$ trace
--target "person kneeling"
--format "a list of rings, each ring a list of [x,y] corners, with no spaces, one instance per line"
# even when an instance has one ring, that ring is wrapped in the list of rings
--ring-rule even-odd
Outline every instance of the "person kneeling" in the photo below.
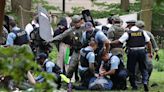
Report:
[[[101,57],[103,61],[102,62],[100,69],[100,73],[99,75],[103,77],[107,77],[108,75],[110,76],[110,80],[113,82],[113,86],[112,89],[123,90],[127,89],[126,88],[126,79],[128,75],[126,69],[125,70],[124,65],[120,58],[119,57],[111,54],[112,53],[103,52]]]
[[[48,61],[48,57],[47,54],[43,53],[39,53],[41,54],[38,54],[36,59],[38,64],[41,66],[42,70],[42,72],[44,72],[51,73],[55,75],[54,77],[58,79],[55,80],[55,83],[59,84],[57,85],[57,89],[60,89],[61,85],[61,77],[62,73],[60,67],[56,65],[56,64],[49,60]],[[46,79],[42,76],[40,75],[37,77],[35,79],[29,70],[27,75],[29,80],[31,84],[36,84],[38,82],[44,82],[45,80]]]
[[[82,86],[81,84],[78,88],[74,88],[78,90],[88,89],[88,87],[90,79],[94,77],[95,75],[95,69],[94,65],[95,61],[95,56],[94,52],[97,48],[97,44],[94,40],[89,43],[89,46],[86,47],[81,49],[80,52],[80,60],[79,73],[81,78]]]

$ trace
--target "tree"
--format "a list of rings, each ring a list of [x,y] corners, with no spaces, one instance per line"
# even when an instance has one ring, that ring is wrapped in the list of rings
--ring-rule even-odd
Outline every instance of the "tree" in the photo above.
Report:
[[[121,8],[123,11],[128,12],[129,10],[129,0],[121,0]]]
[[[152,15],[152,12],[153,0],[141,0],[141,7],[142,13],[141,11],[140,19],[144,21],[145,23],[145,30],[151,31]]]
[[[28,24],[30,20],[31,12],[30,12],[32,4],[32,0],[11,0],[12,11],[16,13],[17,14],[18,14],[19,19],[20,17],[20,22],[17,24],[21,25],[22,28],[24,28],[26,24]]]
[[[0,41],[3,41],[2,40],[2,32],[3,22],[4,12],[6,0],[0,0]],[[0,43],[1,43],[2,42],[0,42]]]

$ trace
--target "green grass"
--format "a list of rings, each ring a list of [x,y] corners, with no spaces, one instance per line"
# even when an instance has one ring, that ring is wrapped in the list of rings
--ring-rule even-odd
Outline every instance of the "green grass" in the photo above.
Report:
[[[160,59],[157,63],[154,59],[153,62],[154,68],[158,70],[159,71],[164,71],[164,49],[163,49],[158,52],[159,54]]]
[[[150,79],[149,88],[149,92],[164,92],[164,80],[163,75],[164,77],[164,72],[159,72],[156,70],[154,70]],[[105,92],[144,92],[142,85],[141,86],[138,91],[132,91],[130,85],[129,84],[129,80],[128,83],[128,89],[124,91],[102,91]],[[88,90],[80,91],[74,90],[74,92],[92,92]],[[151,87],[152,84],[156,83],[157,83],[158,86]],[[101,92],[99,91],[92,91],[95,92]]]
[[[164,78],[163,78],[164,76],[164,72],[160,72],[160,70],[164,70],[164,49],[160,50],[159,53],[160,59],[157,63],[154,59],[153,61],[154,69],[150,78],[150,82],[149,85],[150,91],[148,92],[164,92]],[[54,62],[57,58],[58,51],[57,50],[55,46],[52,52],[51,52],[50,57]],[[132,92],[129,82],[128,80],[128,89],[124,91],[102,91],[105,92]],[[132,91],[135,92],[144,92],[143,89],[142,84],[141,87],[138,91]],[[74,90],[74,92],[92,92],[88,90],[82,91],[80,91]],[[153,84],[156,83],[159,85],[157,86],[151,87],[152,83]],[[96,92],[101,92],[99,91],[93,91]]]
[[[163,75],[164,77],[164,72],[159,72],[156,70],[154,70],[150,79],[150,85],[152,83],[156,83],[159,85],[155,87],[152,87],[150,92],[164,92],[164,80]]]

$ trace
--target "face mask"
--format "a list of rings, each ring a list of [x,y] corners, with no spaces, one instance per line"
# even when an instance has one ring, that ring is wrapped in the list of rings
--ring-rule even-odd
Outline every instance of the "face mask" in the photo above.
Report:
[[[93,31],[87,31],[86,34],[86,38],[89,39],[92,37]]]

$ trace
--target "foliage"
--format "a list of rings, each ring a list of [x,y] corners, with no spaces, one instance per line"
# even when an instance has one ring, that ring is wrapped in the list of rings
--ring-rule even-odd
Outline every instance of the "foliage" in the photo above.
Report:
[[[58,52],[56,47],[57,46],[53,45],[52,44],[53,48],[50,54],[49,53],[49,57],[54,63],[56,61]]]
[[[15,46],[11,47],[6,47],[8,48],[1,47],[0,49],[1,53],[0,51],[0,58],[1,56],[0,61],[1,61],[0,64],[1,67],[0,68],[1,71],[0,72],[1,75],[10,76],[12,76],[13,77],[15,81],[19,83],[21,81],[23,81],[24,77],[24,73],[25,73],[29,70],[31,70],[29,69],[37,64],[31,64],[32,62],[33,56],[30,52],[26,52],[29,51],[26,47],[22,47],[22,48]]]
[[[155,6],[153,8],[153,18],[152,25],[153,23],[152,27],[154,30],[158,29],[162,27],[164,28],[164,18],[163,20],[164,14],[164,7],[163,9],[164,5],[164,4],[159,4],[161,5],[155,4]]]
[[[40,4],[44,6],[42,7],[45,7],[48,11],[52,10],[56,10],[61,11],[60,8],[53,5],[49,5],[48,1],[46,0],[32,0],[32,2],[35,6],[36,3],[36,5]]]
[[[39,68],[38,64],[35,63],[33,59],[34,58],[30,48],[26,45],[20,47],[19,46],[5,47],[0,47],[0,65],[0,75],[6,76],[10,76],[13,80],[16,86],[23,88],[24,85],[23,85],[26,80],[26,75],[27,71],[31,70],[32,69],[35,74],[40,74],[45,78],[45,82],[43,83],[39,83],[34,86],[31,87],[35,88],[32,90],[41,90],[45,89],[51,91],[55,88],[56,88],[56,84],[54,82],[55,78],[54,75],[45,73],[46,72],[40,72],[37,70],[42,68]],[[26,89],[27,87],[25,86],[24,88]],[[0,88],[2,88],[1,86]]]
[[[153,61],[154,65],[154,67],[156,70],[161,72],[164,71],[164,65],[163,67],[164,63],[164,50],[163,49],[158,52],[159,54],[160,59],[157,63],[155,60]]]
[[[84,11],[84,7],[72,7],[73,14],[80,14],[83,9]]]
[[[136,2],[135,3],[131,3],[129,7],[129,12],[125,12],[120,9],[120,4],[108,4],[105,2],[97,2],[97,0],[91,0],[93,4],[97,6],[103,8],[99,11],[100,10],[92,10],[92,13],[91,11],[93,18],[102,18],[109,17],[109,16],[114,14],[118,15],[122,15],[131,13],[136,12],[140,12],[141,8],[141,2],[140,0],[136,0]],[[164,19],[163,21],[164,13],[164,0],[155,0],[155,3],[153,3],[153,7],[152,10],[153,12],[152,29],[155,30],[160,28],[164,28]]]

